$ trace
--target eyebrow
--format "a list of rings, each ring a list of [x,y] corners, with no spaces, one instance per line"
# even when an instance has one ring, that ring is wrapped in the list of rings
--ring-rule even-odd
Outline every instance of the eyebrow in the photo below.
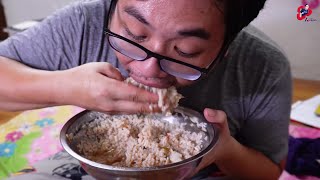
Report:
[[[210,37],[210,33],[205,30],[206,29],[200,28],[197,28],[193,29],[186,29],[178,31],[178,34],[182,36],[189,37],[197,37],[201,39],[208,40]]]
[[[180,30],[179,29],[178,34],[185,37],[197,37],[201,39],[208,40],[210,37],[210,33],[205,30],[206,29],[200,28],[196,28],[192,29],[186,29]],[[135,7],[131,6],[128,6],[124,8],[124,11],[128,14],[136,18],[137,20],[146,25],[151,26],[150,24],[145,18]]]
[[[142,23],[147,25],[150,26],[150,24],[139,11],[135,8],[131,6],[127,6],[129,7],[125,7],[124,10],[126,13],[134,17],[139,21]]]

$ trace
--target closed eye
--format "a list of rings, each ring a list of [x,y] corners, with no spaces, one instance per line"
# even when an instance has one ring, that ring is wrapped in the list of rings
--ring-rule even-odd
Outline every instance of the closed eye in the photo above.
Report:
[[[175,47],[175,51],[181,56],[185,58],[194,58],[200,54],[201,52],[187,53],[180,50],[179,48]]]
[[[128,36],[131,36],[129,37],[138,42],[141,42],[147,38],[147,36],[137,36],[132,33],[126,26],[125,29],[125,30]]]

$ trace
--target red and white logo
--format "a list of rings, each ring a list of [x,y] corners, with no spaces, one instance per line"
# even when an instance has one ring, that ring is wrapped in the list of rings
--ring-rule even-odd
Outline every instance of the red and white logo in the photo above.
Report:
[[[297,10],[297,19],[299,20],[303,20],[307,18],[308,15],[309,17],[312,13],[312,10],[310,9],[308,4],[305,4],[305,6],[299,6]]]

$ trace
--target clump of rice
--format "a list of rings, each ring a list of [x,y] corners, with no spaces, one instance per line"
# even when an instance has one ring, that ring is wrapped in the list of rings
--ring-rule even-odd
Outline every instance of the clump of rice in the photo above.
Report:
[[[181,161],[191,157],[199,153],[203,147],[202,148],[202,143],[207,137],[203,131],[197,132],[191,132],[186,130],[185,127],[186,123],[174,124],[156,119],[151,115],[109,115],[96,112],[92,112],[94,119],[92,122],[84,124],[76,134],[68,134],[68,140],[79,142],[77,146],[79,152],[85,156],[86,158],[99,163],[115,166],[126,167],[151,167],[164,165]]]
[[[158,94],[159,98],[158,104],[157,105],[161,110],[161,112],[166,113],[169,115],[173,110],[175,108],[178,106],[179,101],[183,96],[177,92],[176,88],[174,86],[170,87],[167,89],[161,89],[144,85],[135,81],[133,78],[130,77],[125,80],[126,82],[138,87],[149,91],[154,93]],[[150,105],[150,109],[153,109],[155,105]]]

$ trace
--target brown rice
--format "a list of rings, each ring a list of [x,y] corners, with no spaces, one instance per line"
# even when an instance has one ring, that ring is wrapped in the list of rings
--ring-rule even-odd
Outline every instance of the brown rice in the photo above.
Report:
[[[177,92],[176,88],[174,86],[170,87],[167,89],[161,89],[144,85],[135,81],[133,78],[130,77],[126,79],[126,82],[133,85],[144,89],[157,94],[159,98],[158,104],[156,105],[149,105],[150,109],[152,109],[156,106],[158,106],[161,110],[161,112],[166,113],[169,115],[173,110],[175,108],[178,106],[179,101],[183,96]]]
[[[93,122],[84,124],[81,129],[77,134],[70,134],[67,136],[69,140],[78,142],[77,150],[86,157],[86,158],[99,163],[116,166],[127,167],[151,167],[164,165],[181,161],[197,154],[201,151],[203,139],[206,139],[205,133],[201,131],[198,133],[185,130],[185,124],[172,124],[165,121],[160,121],[151,117],[150,115],[112,115],[114,116],[96,112],[91,112],[95,119]]]

